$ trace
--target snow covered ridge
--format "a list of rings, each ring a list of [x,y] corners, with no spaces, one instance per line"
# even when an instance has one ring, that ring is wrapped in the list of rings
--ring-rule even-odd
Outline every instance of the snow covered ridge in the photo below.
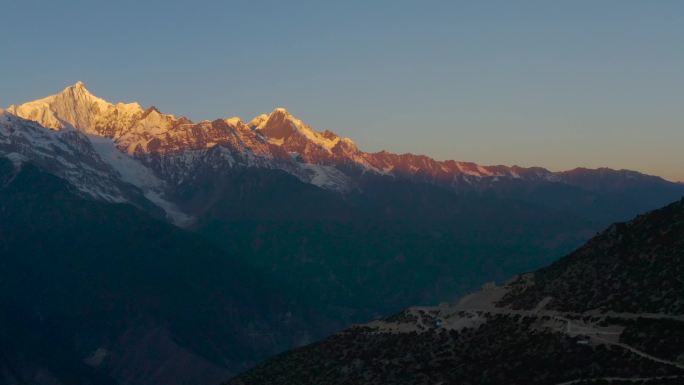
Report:
[[[111,144],[152,171],[152,175],[170,186],[186,182],[189,176],[203,169],[250,167],[277,169],[287,172],[304,182],[335,191],[346,192],[355,188],[355,179],[364,174],[383,175],[411,180],[438,184],[456,189],[473,188],[485,188],[503,180],[543,181],[582,184],[585,172],[580,170],[557,173],[538,167],[483,166],[470,162],[438,161],[424,155],[362,152],[350,138],[343,138],[330,131],[317,131],[294,116],[284,108],[276,108],[269,114],[262,114],[246,123],[237,117],[196,122],[186,118],[162,113],[156,107],[143,108],[137,103],[112,103],[91,94],[81,81],[54,95],[19,105],[11,105],[6,111],[56,131],[75,130],[88,134],[92,138],[109,138]],[[144,191],[151,191],[148,177],[144,184],[141,180],[129,181]],[[108,153],[104,158],[112,161],[117,160]],[[120,172],[120,162],[111,166]]]
[[[166,212],[171,222],[180,225],[186,225],[192,222],[192,218],[178,210],[174,205],[163,198],[166,187],[164,182],[160,180],[147,168],[134,159],[118,151],[111,140],[103,137],[87,135],[68,127],[57,131],[47,129],[33,121],[24,119],[4,110],[0,110],[0,155],[10,159],[17,169],[29,162],[67,181],[82,195],[107,202],[118,203],[131,203],[137,206],[144,206],[144,202],[148,201]]]
[[[0,153],[13,161],[17,168],[29,161],[68,181],[80,191],[95,198],[111,202],[127,202],[127,193],[121,189],[109,166],[98,157],[87,138],[77,131],[71,130],[64,130],[57,132],[47,130],[34,122],[20,118],[3,110],[0,114]]]
[[[92,95],[80,81],[55,95],[8,108],[9,112],[37,122],[46,127],[56,130],[72,127],[86,133],[111,138],[119,149],[132,155],[155,154],[171,155],[190,150],[194,151],[223,146],[237,153],[250,153],[255,156],[287,163],[294,157],[299,162],[305,164],[302,169],[310,169],[312,165],[355,167],[363,171],[398,176],[414,176],[431,177],[450,184],[455,179],[471,183],[473,178],[526,178],[557,179],[554,174],[544,169],[528,169],[500,166],[482,166],[468,162],[440,161],[424,156],[409,154],[398,155],[385,152],[371,153],[360,151],[351,139],[341,137],[330,131],[319,132],[292,115],[284,108],[276,108],[269,114],[261,114],[246,124],[238,117],[195,123],[186,118],[162,113],[153,107],[144,110],[138,103],[114,104]]]
[[[22,104],[18,106],[13,105],[7,108],[7,111],[21,117],[38,122],[43,126],[57,130],[73,127],[90,134],[99,134],[105,136],[119,136],[121,131],[128,127],[135,121],[139,120],[143,113],[141,106],[137,103],[124,104],[120,103],[115,105],[93,95],[86,89],[83,83],[79,81],[75,84],[66,88],[58,94]]]

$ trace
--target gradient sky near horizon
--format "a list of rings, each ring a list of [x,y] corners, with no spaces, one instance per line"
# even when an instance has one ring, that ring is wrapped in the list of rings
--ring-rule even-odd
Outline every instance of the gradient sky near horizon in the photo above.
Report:
[[[485,164],[536,165],[558,170],[581,166],[628,168],[684,182],[684,1],[356,1],[333,2],[323,1],[21,1],[2,1],[3,16],[0,25],[0,107],[52,94],[82,79],[91,92],[112,102],[137,100],[145,106],[154,105],[165,112],[200,120],[237,115],[247,119],[281,105],[317,129],[329,129],[353,139],[362,150],[423,153],[441,159],[455,159]]]

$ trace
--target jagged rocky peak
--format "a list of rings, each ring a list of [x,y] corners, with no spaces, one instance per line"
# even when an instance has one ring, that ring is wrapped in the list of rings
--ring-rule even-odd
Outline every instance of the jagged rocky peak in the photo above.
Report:
[[[236,116],[235,116],[228,118],[222,120],[227,124],[227,125],[235,127],[240,127],[244,125],[241,118]]]
[[[331,131],[326,129],[327,130],[322,131],[321,134],[324,138],[331,140],[338,138],[338,135]]]
[[[150,114],[161,114],[159,110],[156,106],[153,105],[144,110],[143,118],[144,117]]]
[[[272,144],[288,147],[299,147],[295,149],[299,151],[301,146],[308,143],[320,148],[326,152],[330,152],[340,143],[344,144],[346,148],[353,149],[357,149],[351,139],[340,137],[332,131],[326,130],[319,132],[314,129],[293,115],[286,109],[282,107],[277,107],[269,115],[263,114],[256,117],[249,123],[250,127],[255,130],[267,139]]]
[[[274,108],[270,115],[270,118],[287,117],[292,117],[292,114],[284,107],[278,107]]]
[[[247,125],[251,128],[253,129],[257,129],[263,127],[263,124],[268,120],[269,116],[268,114],[261,114],[251,120]]]
[[[276,108],[269,114],[267,119],[262,121],[255,128],[261,132],[265,137],[276,139],[284,139],[295,133],[298,129],[302,129],[304,124],[293,116],[285,108],[279,107]]]
[[[35,121],[45,127],[57,130],[72,127],[87,133],[108,136],[114,136],[142,115],[144,111],[138,103],[121,103],[113,104],[90,93],[83,82],[79,81],[65,88],[59,93],[40,99],[22,104],[17,106],[13,105],[9,107],[8,111],[23,118]]]
[[[357,166],[367,171],[398,174],[409,177],[431,178],[433,182],[455,186],[456,178],[461,183],[473,184],[473,178],[496,181],[500,178],[509,178],[555,182],[561,181],[593,190],[606,188],[621,189],[641,183],[645,177],[639,173],[608,170],[578,170],[556,173],[540,168],[512,168],[504,166],[482,166],[469,162],[438,161],[428,157],[409,154],[371,153],[361,152],[351,139],[341,137],[331,131],[317,131],[282,107],[276,108],[268,114],[261,114],[246,124],[237,117],[194,123],[187,118],[161,113],[155,106],[144,109],[137,103],[111,103],[90,93],[83,82],[79,81],[54,95],[8,108],[8,112],[54,130],[72,127],[84,133],[111,138],[119,150],[131,154],[154,152],[173,153],[210,148],[220,145],[233,151],[233,155],[256,154],[264,158],[259,160],[272,165],[272,159],[284,159],[286,164],[277,167],[289,168],[290,159],[302,160],[308,164]],[[668,183],[659,178],[651,177],[651,183]]]

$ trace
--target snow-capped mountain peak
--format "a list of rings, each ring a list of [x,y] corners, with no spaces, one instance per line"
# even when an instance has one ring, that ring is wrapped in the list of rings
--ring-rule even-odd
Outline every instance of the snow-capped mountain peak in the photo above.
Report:
[[[344,139],[330,131],[326,130],[322,132],[317,131],[293,115],[286,109],[282,107],[277,107],[268,115],[261,115],[255,118],[250,122],[250,126],[263,136],[272,144],[289,147],[300,147],[309,143],[314,145],[330,153],[337,144]],[[351,142],[350,139],[345,138],[346,143]],[[300,148],[294,148],[299,152]]]
[[[108,164],[99,157],[89,141],[83,134],[71,129],[56,131],[46,129],[35,122],[21,118],[9,112],[0,112],[0,154],[7,156],[16,163],[31,162],[69,181],[77,189],[90,196],[107,201],[116,202],[126,201],[133,193],[117,179]]]
[[[554,173],[546,169],[499,166],[482,166],[471,162],[439,161],[424,155],[396,154],[385,152],[369,153],[360,150],[351,139],[341,137],[329,130],[317,131],[281,106],[266,114],[259,115],[246,124],[238,116],[195,123],[186,118],[162,113],[154,106],[144,109],[137,103],[112,103],[91,94],[82,82],[77,82],[54,95],[8,108],[7,112],[33,121],[53,130],[74,129],[90,135],[108,138],[117,149],[152,170],[159,179],[173,185],[185,183],[200,173],[226,172],[237,167],[281,169],[305,182],[332,190],[347,191],[354,188],[356,176],[369,173],[443,185],[453,188],[485,188],[506,179],[572,183],[583,178],[575,173]],[[151,191],[149,186],[138,183],[142,178],[126,180],[144,191]],[[115,169],[121,165],[131,162],[119,162],[111,166]],[[104,156],[105,161],[119,158]]]
[[[241,126],[244,124],[243,123],[240,117],[235,116],[228,118],[224,119],[224,122],[230,126]]]
[[[7,110],[12,113],[23,118],[35,121],[45,127],[57,130],[72,127],[89,134],[94,134],[111,137],[116,136],[126,127],[143,114],[143,110],[138,103],[121,103],[113,104],[91,94],[82,82],[78,81],[74,84],[65,88],[57,94],[16,106],[12,105]]]
[[[114,145],[112,140],[98,135],[87,135],[70,126],[58,130],[45,128],[36,122],[19,117],[10,111],[0,109],[0,155],[10,159],[18,169],[25,163],[31,163],[67,181],[83,195],[109,202],[128,202],[141,207],[153,207],[150,203],[164,211],[171,222],[183,226],[192,223],[193,218],[185,214],[172,203],[165,199],[166,182],[160,179],[148,168],[138,160],[119,151]]]
[[[9,108],[11,112],[56,130],[72,127],[88,134],[112,138],[117,149],[147,162],[151,156],[182,156],[194,151],[209,151],[217,147],[220,151],[212,151],[213,163],[217,154],[229,164],[283,169],[305,181],[319,185],[316,178],[312,178],[311,167],[353,167],[370,172],[432,179],[441,183],[454,184],[461,180],[472,184],[472,178],[516,177],[520,174],[505,167],[484,167],[474,164],[450,161],[440,162],[428,157],[408,154],[372,153],[361,152],[351,139],[341,137],[331,131],[317,131],[282,107],[276,108],[268,114],[261,114],[245,125],[238,117],[195,123],[186,118],[161,113],[156,107],[142,108],[138,103],[112,104],[91,94],[80,81],[55,95]],[[157,172],[169,172],[180,181],[190,170],[181,172],[174,167],[161,169]],[[336,186],[335,189],[345,189],[350,186]],[[179,160],[179,165],[186,165],[185,160]],[[339,181],[345,178],[335,177]]]
[[[254,118],[247,124],[250,128],[255,129],[259,129],[263,128],[264,124],[268,120],[269,116],[268,114],[261,114]]]

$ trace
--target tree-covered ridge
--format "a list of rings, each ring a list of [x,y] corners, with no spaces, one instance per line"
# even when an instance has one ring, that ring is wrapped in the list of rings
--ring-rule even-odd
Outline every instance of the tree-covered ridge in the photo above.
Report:
[[[615,312],[684,314],[684,199],[660,209],[639,216],[630,222],[615,224],[576,251],[545,268],[541,269],[530,275],[524,275],[509,285],[510,291],[499,304],[521,309],[532,309],[545,297],[551,297],[546,309],[581,312],[595,309]]]
[[[403,332],[384,331],[370,326],[355,327],[318,343],[281,355],[230,381],[228,385],[252,385],[274,383],[286,385],[343,384],[371,385],[390,384],[557,384],[582,379],[611,377],[626,378],[639,376],[658,377],[681,376],[684,370],[649,360],[612,345],[583,344],[583,337],[569,335],[547,326],[553,321],[548,317],[529,317],[518,315],[484,314],[479,324],[461,328],[435,327]],[[399,317],[398,324],[413,322]]]
[[[0,324],[0,383],[37,384],[149,384],[216,383],[258,361],[292,345],[300,330],[306,330],[296,316],[282,318],[290,311],[298,315],[297,306],[282,296],[278,284],[260,275],[239,260],[195,234],[152,218],[140,210],[126,204],[109,204],[82,198],[68,183],[29,164],[23,164],[19,171],[7,160],[0,158]],[[266,342],[253,331],[269,335]]]
[[[550,266],[535,273],[524,274],[505,287],[486,285],[482,291],[463,298],[458,304],[410,308],[394,316],[349,329],[318,343],[280,355],[233,379],[229,385],[245,385],[269,383],[288,384],[353,384],[357,385],[394,384],[580,384],[603,383],[674,384],[684,382],[684,316],[681,311],[683,297],[681,279],[684,221],[684,199],[623,224],[614,225],[578,250]]]

